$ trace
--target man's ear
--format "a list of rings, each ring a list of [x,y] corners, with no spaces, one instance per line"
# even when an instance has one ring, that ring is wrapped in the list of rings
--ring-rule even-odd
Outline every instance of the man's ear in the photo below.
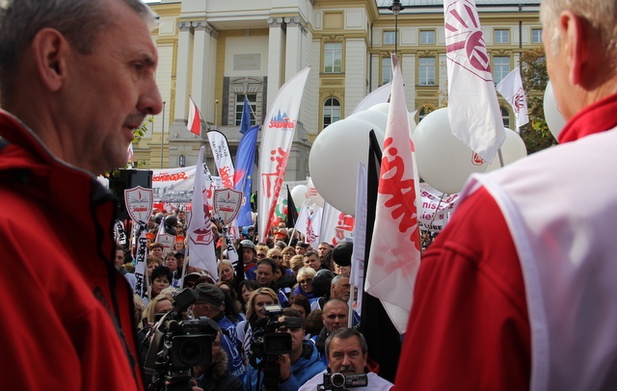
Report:
[[[42,83],[51,91],[56,91],[62,86],[66,71],[66,56],[69,45],[66,39],[58,30],[47,28],[39,31],[33,39],[32,46],[34,59],[37,72]]]
[[[565,11],[561,14],[559,22],[562,33],[562,37],[565,42],[562,48],[565,52],[569,70],[568,78],[573,85],[579,85],[584,84],[584,74],[588,59],[589,52],[588,41],[586,34],[590,31],[588,26],[586,26],[581,18],[570,11]]]

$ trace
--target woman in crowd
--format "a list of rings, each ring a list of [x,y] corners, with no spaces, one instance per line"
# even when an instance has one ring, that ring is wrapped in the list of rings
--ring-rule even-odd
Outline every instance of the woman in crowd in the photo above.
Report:
[[[299,294],[297,295],[292,295],[288,302],[288,306],[298,311],[302,316],[305,321],[311,311],[310,308],[310,303],[306,296]]]
[[[269,288],[260,287],[252,292],[247,303],[246,316],[247,319],[238,323],[236,327],[236,332],[238,340],[242,342],[244,353],[244,359],[245,365],[248,365],[249,358],[252,351],[251,346],[251,342],[253,329],[258,320],[266,318],[264,307],[270,305],[279,304],[277,293]]]
[[[298,271],[296,279],[298,283],[297,287],[293,290],[293,295],[301,295],[305,296],[308,300],[315,298],[315,295],[313,291],[313,279],[316,275],[316,271],[311,267],[305,266]]]
[[[283,265],[289,269],[291,269],[291,265],[290,261],[293,256],[297,254],[293,246],[286,246],[281,252],[283,258],[282,261]]]

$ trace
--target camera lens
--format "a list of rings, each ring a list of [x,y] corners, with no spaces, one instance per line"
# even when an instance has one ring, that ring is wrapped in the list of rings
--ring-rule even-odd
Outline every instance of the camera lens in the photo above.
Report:
[[[331,376],[331,382],[333,386],[337,388],[344,387],[345,385],[345,375],[341,373],[333,373]]]
[[[196,342],[192,340],[185,340],[178,349],[180,356],[184,362],[193,362],[199,359],[203,352],[201,344]]]

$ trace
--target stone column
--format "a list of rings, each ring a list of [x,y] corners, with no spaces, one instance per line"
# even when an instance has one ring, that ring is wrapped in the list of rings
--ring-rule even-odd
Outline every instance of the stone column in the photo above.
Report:
[[[269,30],[268,64],[267,107],[269,108],[283,82],[281,79],[283,73],[282,64],[283,55],[282,51],[284,50],[283,43],[283,33],[282,28],[283,18],[268,18]]]
[[[188,21],[178,22],[179,33],[178,52],[176,62],[177,66],[176,73],[176,89],[175,110],[174,114],[175,122],[179,121],[181,122],[186,120],[188,116],[187,101],[188,103],[188,80],[190,49],[192,45],[193,37],[191,31],[191,22]]]
[[[210,73],[210,59],[211,33],[214,29],[205,21],[193,21],[192,26],[194,29],[194,44],[192,72],[191,91],[191,95],[193,99],[198,106],[206,122],[213,122],[213,104],[208,99],[209,92],[215,87],[210,84],[210,79],[208,76]]]
[[[302,25],[299,17],[285,17],[284,21],[286,24],[286,36],[285,59],[285,82],[293,76],[299,72],[302,68]]]

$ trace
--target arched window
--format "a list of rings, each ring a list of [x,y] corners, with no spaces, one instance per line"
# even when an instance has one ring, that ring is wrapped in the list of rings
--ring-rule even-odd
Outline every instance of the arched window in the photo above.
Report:
[[[339,100],[335,98],[329,98],[325,100],[323,108],[323,129],[329,125],[334,122],[338,121],[341,117],[341,113],[340,104]]]
[[[511,129],[510,124],[510,115],[509,111],[505,108],[504,107],[500,107],[502,118],[503,123],[504,127]]]

